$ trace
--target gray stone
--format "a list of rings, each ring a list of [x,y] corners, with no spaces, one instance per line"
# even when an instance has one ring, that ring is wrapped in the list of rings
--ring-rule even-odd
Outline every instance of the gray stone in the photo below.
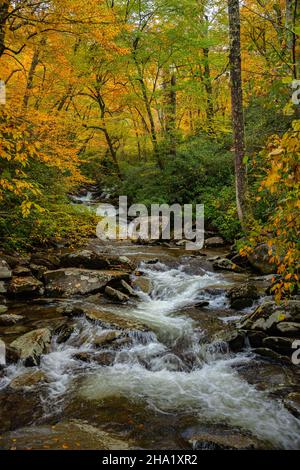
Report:
[[[278,337],[272,336],[274,337],[268,337],[264,338],[263,342],[263,346],[270,349],[275,350],[275,352],[277,352],[282,355],[286,355],[291,356],[294,350],[292,347],[293,346],[294,338]]]
[[[12,271],[10,267],[4,259],[0,259],[0,280],[6,280],[11,278],[12,276]]]
[[[125,280],[121,280],[121,286],[126,293],[127,294],[131,296],[136,297],[137,295],[137,294],[134,290]]]
[[[145,293],[148,294],[151,292],[152,288],[152,283],[150,279],[146,277],[142,276],[139,276],[132,281],[132,285],[140,290]]]
[[[277,269],[276,265],[268,263],[270,259],[273,255],[274,249],[269,247],[267,244],[261,244],[256,247],[252,253],[248,255],[248,260],[252,267],[253,267],[262,274],[266,275],[276,273]],[[272,255],[268,255],[270,250],[272,251]]]
[[[245,283],[231,289],[228,291],[227,296],[230,301],[230,307],[237,310],[252,306],[255,300],[259,299],[258,291],[257,287],[253,284],[249,283]]]
[[[211,237],[205,240],[205,246],[208,248],[221,247],[225,245],[223,238],[219,237]]]
[[[276,352],[271,349],[265,347],[262,347],[254,349],[254,352],[259,355],[276,361],[281,362],[288,364],[291,364],[291,362],[289,358],[280,354]]]
[[[111,331],[105,331],[100,335],[96,336],[93,340],[93,345],[97,347],[102,347],[107,345],[113,342],[118,338],[120,337],[122,333],[119,331],[113,330],[109,330]]]
[[[124,294],[118,290],[108,286],[106,286],[105,289],[105,294],[110,298],[118,302],[127,302],[129,299],[128,295]]]
[[[17,323],[21,322],[24,318],[23,316],[10,314],[4,314],[0,315],[0,326],[9,326],[14,325]]]
[[[31,274],[31,270],[25,266],[17,266],[17,267],[13,269],[13,275],[16,276],[30,276]]]
[[[1,281],[0,282],[0,294],[6,294],[7,292],[7,284],[5,282]]]
[[[29,296],[36,296],[43,295],[44,291],[44,286],[42,282],[32,276],[27,276],[25,277],[13,277],[8,286],[8,291],[9,295],[16,297]]]
[[[235,272],[239,273],[243,272],[243,269],[239,267],[239,266],[235,264],[230,260],[226,258],[220,258],[220,259],[213,262],[213,268],[218,271],[218,270],[222,270]]]
[[[299,337],[300,335],[300,323],[292,322],[286,322],[284,321],[276,325],[276,330],[277,328],[278,332],[284,335],[296,337]]]
[[[9,308],[4,305],[0,305],[0,315],[1,315],[7,312],[8,309]]]
[[[44,372],[39,370],[35,370],[37,371],[28,371],[22,374],[11,381],[9,385],[10,388],[15,390],[22,389],[28,387],[32,387],[47,381],[47,378]]]
[[[31,366],[35,366],[39,364],[41,355],[46,352],[50,345],[51,339],[51,333],[49,329],[45,328],[41,329],[38,329],[25,334],[14,341],[10,344],[10,348],[15,352],[17,358],[23,362],[25,366],[29,367]]]
[[[295,393],[290,393],[284,400],[284,404],[289,411],[295,416],[298,418],[300,417],[300,393],[298,392],[293,392]]]
[[[110,271],[106,270],[100,271],[75,268],[69,268],[65,269],[61,269],[54,271],[48,271],[44,274],[44,278],[46,285],[46,292],[49,296],[68,297],[74,295],[84,295],[96,293],[104,289],[108,283],[124,280],[128,280],[129,276],[127,272],[117,271]]]

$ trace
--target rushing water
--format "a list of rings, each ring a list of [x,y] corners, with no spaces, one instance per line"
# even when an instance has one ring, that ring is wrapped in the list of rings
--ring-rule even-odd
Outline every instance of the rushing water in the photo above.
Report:
[[[48,379],[47,391],[43,398],[45,417],[59,412],[63,413],[65,396],[71,391],[82,402],[100,402],[107,399],[118,399],[122,397],[140,406],[147,406],[159,413],[191,413],[202,421],[223,422],[243,428],[262,440],[280,448],[300,448],[300,422],[288,412],[279,401],[271,400],[262,392],[257,390],[238,375],[236,367],[253,359],[251,351],[231,356],[221,344],[207,345],[201,341],[203,333],[182,310],[203,300],[210,301],[209,309],[223,308],[226,301],[223,293],[213,296],[202,289],[225,284],[222,275],[203,271],[201,275],[187,274],[182,267],[170,268],[162,263],[151,265],[142,265],[141,269],[151,281],[153,288],[149,295],[139,292],[139,302],[125,307],[105,306],[117,314],[137,319],[150,327],[151,333],[132,333],[133,342],[117,351],[112,366],[102,366],[95,362],[85,363],[73,357],[76,352],[94,352],[93,339],[103,333],[103,328],[82,318],[76,319],[76,329],[66,343],[58,344],[54,337],[51,352],[43,357],[40,367]],[[5,377],[0,384],[4,387],[23,370],[21,365],[9,367]]]

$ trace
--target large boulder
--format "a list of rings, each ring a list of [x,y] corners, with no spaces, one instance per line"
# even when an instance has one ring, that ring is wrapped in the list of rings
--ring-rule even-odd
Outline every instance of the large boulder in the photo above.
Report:
[[[4,280],[11,279],[12,275],[12,271],[10,267],[7,262],[3,259],[0,259],[0,280]]]
[[[227,296],[229,299],[230,307],[237,310],[252,306],[255,300],[259,299],[258,291],[257,287],[253,284],[249,283],[245,283],[235,287],[234,287],[228,291]]]
[[[230,260],[226,258],[217,258],[213,263],[213,268],[217,271],[228,271],[240,273],[243,272],[243,269],[234,263]]]
[[[39,370],[30,370],[23,373],[15,378],[10,382],[9,387],[14,390],[15,390],[23,389],[27,387],[31,387],[41,384],[39,383],[47,382],[47,378],[44,372]]]
[[[48,270],[60,268],[60,260],[58,256],[52,253],[48,252],[36,252],[32,254],[30,262],[33,264],[46,267]]]
[[[296,300],[288,300],[279,305],[272,301],[267,302],[256,308],[254,312],[246,316],[241,323],[241,328],[248,330],[258,330],[269,333],[278,331],[277,329],[277,325],[282,322],[293,322],[300,323],[300,301]]]
[[[143,292],[147,294],[149,294],[153,288],[152,283],[150,279],[144,276],[138,276],[140,277],[136,277],[132,282],[133,287],[134,287]]]
[[[65,267],[69,267],[100,270],[103,269],[116,269],[127,270],[132,271],[135,267],[135,263],[125,256],[111,255],[103,253],[99,253],[88,249],[86,249],[67,254],[61,257],[61,265]]]
[[[68,268],[45,272],[44,277],[47,296],[68,297],[74,295],[85,295],[99,292],[105,289],[108,283],[119,283],[122,279],[127,280],[129,279],[129,273],[122,271],[116,271],[104,270],[100,271],[74,268]]]
[[[265,275],[275,273],[277,272],[277,268],[275,264],[270,263],[270,257],[269,252],[271,249],[272,253],[275,251],[266,244],[260,244],[255,248],[253,252],[248,255],[249,262],[254,269],[260,273]]]
[[[225,243],[223,239],[224,238],[218,237],[211,237],[205,240],[205,246],[208,248],[213,248],[222,247],[226,244]]]
[[[35,366],[39,364],[41,355],[45,353],[48,349],[50,345],[51,339],[51,332],[47,327],[42,329],[38,329],[25,334],[18,338],[10,344],[9,348],[11,357],[15,360],[21,360],[26,367]]]
[[[20,315],[8,314],[4,314],[0,315],[0,326],[9,326],[14,325],[20,322],[24,319],[24,317]]]
[[[110,298],[115,301],[120,302],[127,302],[129,299],[128,295],[125,294],[120,291],[109,286],[106,286],[105,291],[106,296]]]
[[[27,276],[25,277],[13,277],[9,284],[8,289],[8,294],[14,297],[31,297],[36,296],[43,295],[44,291],[44,286],[42,282],[32,276]]]
[[[85,316],[89,321],[96,322],[105,328],[112,329],[122,330],[127,331],[135,331],[146,332],[150,329],[145,325],[137,320],[131,318],[123,317],[109,311],[103,310],[91,305],[91,306],[81,304],[69,306],[63,309],[63,314],[69,317],[80,316]]]

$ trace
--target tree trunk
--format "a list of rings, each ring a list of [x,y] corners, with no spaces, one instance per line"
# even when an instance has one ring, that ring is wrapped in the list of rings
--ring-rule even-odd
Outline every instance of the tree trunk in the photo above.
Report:
[[[177,101],[177,97],[176,86],[177,82],[176,71],[174,67],[169,67],[165,72],[164,86],[165,92],[165,100],[164,112],[165,126],[166,140],[168,144],[167,152],[169,155],[176,156],[177,138],[176,133]]]
[[[28,73],[27,84],[23,101],[23,105],[25,109],[27,109],[29,101],[31,91],[33,87],[33,83],[36,69],[39,63],[39,59],[40,55],[39,49],[36,49],[33,56],[30,68]]]
[[[207,100],[207,106],[206,110],[208,125],[209,132],[213,132],[213,117],[214,113],[213,102],[213,91],[212,86],[210,69],[209,60],[209,49],[207,48],[203,48],[204,62],[204,75],[203,77]]]
[[[286,19],[285,23],[286,31],[286,46],[288,57],[292,64],[293,72],[293,77],[297,79],[297,69],[296,46],[296,35],[294,31],[296,24],[296,18],[299,13],[299,0],[286,0]]]
[[[244,116],[243,109],[242,75],[241,68],[241,55],[240,32],[240,19],[239,0],[228,0],[229,26],[230,48],[230,56],[231,88],[232,119],[234,139],[235,163],[236,185],[236,192],[237,208],[239,219],[243,225],[245,216],[246,194],[247,183],[246,182],[246,165],[244,164],[245,150]]]
[[[7,0],[1,0],[0,5],[0,59],[4,53],[6,48],[5,45],[5,29],[9,7],[9,1]]]
[[[161,159],[158,146],[158,142],[155,125],[154,119],[149,100],[146,86],[144,81],[142,72],[136,56],[136,50],[133,51],[133,56],[137,71],[138,75],[138,79],[141,88],[143,99],[146,109],[150,125],[150,133],[155,157],[157,162],[160,169],[163,169],[163,163]]]

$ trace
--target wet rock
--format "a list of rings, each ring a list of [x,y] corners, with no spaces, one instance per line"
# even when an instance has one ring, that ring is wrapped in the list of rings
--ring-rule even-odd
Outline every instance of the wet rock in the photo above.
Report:
[[[48,270],[48,268],[44,266],[34,264],[30,264],[30,269],[35,277],[41,281],[43,280],[44,273]]]
[[[140,322],[131,318],[121,317],[121,316],[111,312],[102,310],[96,307],[83,305],[74,305],[64,309],[64,315],[71,317],[76,316],[85,316],[89,321],[97,322],[105,328],[115,329],[129,331],[137,331],[146,332],[150,330],[147,326]]]
[[[7,262],[3,259],[0,259],[0,280],[4,280],[11,279],[12,275],[12,271],[10,267]]]
[[[277,269],[276,265],[268,263],[271,257],[273,256],[269,254],[270,249],[272,252],[275,251],[266,244],[261,244],[256,247],[252,253],[248,255],[249,262],[253,268],[262,274],[266,275],[269,274],[276,273]]]
[[[22,321],[23,321],[24,317],[20,315],[8,314],[4,314],[0,315],[0,326],[9,326],[14,325]]]
[[[210,305],[209,301],[202,301],[200,302],[196,303],[198,304],[193,305],[194,308],[202,308],[206,307]]]
[[[292,346],[293,346],[294,338],[278,337],[272,336],[274,337],[266,337],[263,341],[263,346],[265,347],[273,350],[281,355],[285,355],[290,356],[293,354],[294,350]]]
[[[38,329],[25,334],[14,341],[10,344],[10,348],[15,351],[16,356],[19,360],[23,361],[26,367],[35,366],[39,364],[41,355],[46,352],[50,345],[51,339],[51,331],[46,328]]]
[[[93,360],[102,366],[109,366],[113,365],[116,356],[116,352],[114,351],[103,351],[94,355],[94,356]]]
[[[234,330],[232,331],[224,331],[220,334],[217,334],[216,338],[217,340],[226,342],[228,344],[231,351],[236,352],[240,351],[244,348],[245,344],[245,332],[241,331]]]
[[[0,294],[6,294],[7,292],[7,284],[5,282],[1,281],[0,282]]]
[[[254,450],[260,447],[258,442],[256,439],[244,434],[240,431],[229,430],[227,431],[222,429],[219,433],[216,429],[215,433],[209,432],[205,433],[205,432],[194,435],[188,438],[188,442],[194,450]]]
[[[227,294],[230,302],[230,307],[237,310],[252,306],[255,300],[259,299],[258,291],[257,287],[253,284],[249,283],[245,283],[231,289],[229,291]]]
[[[224,238],[218,237],[211,237],[205,240],[205,246],[208,248],[213,248],[222,247],[226,244],[225,243],[223,239]]]
[[[15,390],[22,389],[26,387],[31,387],[47,381],[47,378],[44,372],[39,370],[35,370],[37,371],[29,371],[22,374],[11,381],[9,385],[10,388]]]
[[[247,331],[246,334],[248,340],[251,347],[254,348],[258,348],[262,346],[263,342],[263,341],[266,336],[263,332],[257,331]]]
[[[137,294],[134,290],[125,280],[121,280],[120,286],[126,294],[131,296],[136,297],[137,295]]]
[[[132,281],[132,285],[140,290],[145,293],[148,294],[151,292],[152,288],[152,284],[151,280],[143,276],[140,276],[138,277]]]
[[[262,304],[261,306],[257,307],[253,313],[247,315],[241,323],[241,328],[245,329],[258,330],[268,332],[277,331],[276,329],[278,324],[285,321],[292,322],[300,322],[300,301],[295,300],[284,301],[280,306],[273,301],[269,301]]]
[[[276,330],[277,328],[278,332],[284,336],[291,336],[295,338],[296,338],[300,337],[300,323],[292,322],[286,322],[284,321],[276,325]],[[1,320],[1,316],[0,318]]]
[[[61,263],[63,267],[71,267],[89,269],[94,269],[98,270],[102,269],[106,269],[110,267],[109,258],[103,254],[99,254],[93,251],[89,250],[81,250],[76,252],[64,255],[61,259]]]
[[[144,263],[150,265],[156,264],[160,261],[159,260],[158,258],[154,258],[152,259],[144,260]]]
[[[46,292],[48,296],[68,297],[74,295],[85,295],[95,293],[103,290],[109,282],[110,283],[120,281],[123,279],[128,280],[129,276],[127,272],[117,271],[109,271],[105,270],[101,271],[80,269],[76,268],[69,268],[65,269],[61,269],[54,271],[47,271],[44,275],[46,286]]]
[[[76,360],[77,360],[88,363],[88,362],[92,362],[94,358],[94,354],[91,352],[77,352],[79,353],[75,353],[72,357]]]
[[[114,256],[86,249],[64,255],[61,260],[62,266],[67,267],[101,270],[102,269],[119,269],[132,271],[135,267],[135,263],[125,256]]]
[[[0,315],[5,314],[7,311],[8,309],[9,308],[4,305],[0,305]]]
[[[262,347],[254,349],[254,352],[259,355],[276,361],[279,362],[290,364],[291,362],[288,357],[282,355],[278,353],[271,349],[265,347]]]
[[[35,390],[30,388],[24,389],[14,390],[8,387],[0,392],[0,432],[2,433],[27,425],[31,425],[36,420],[42,416],[44,410],[39,394],[37,394]],[[7,443],[7,447],[9,450],[12,446],[12,442],[10,439]],[[1,441],[1,449],[4,448],[2,439]]]
[[[31,255],[31,264],[39,265],[48,268],[48,270],[54,270],[60,267],[60,260],[56,255],[49,252],[37,252]]]
[[[234,272],[239,273],[243,272],[243,269],[239,267],[239,266],[235,264],[230,260],[226,258],[221,258],[219,259],[214,261],[213,264],[213,268],[218,271],[219,270],[231,271]]]
[[[13,275],[19,277],[26,276],[30,276],[31,274],[31,270],[25,266],[17,266],[17,267],[13,269]]]
[[[111,330],[113,331],[104,331],[103,334],[96,336],[93,340],[93,345],[97,347],[102,347],[107,345],[113,342],[121,336],[121,333],[122,332],[114,330],[116,331]]]
[[[123,303],[128,301],[129,299],[129,297],[118,290],[108,286],[105,289],[105,294],[110,298],[118,302],[122,302]]]
[[[42,282],[32,276],[27,276],[25,277],[13,277],[9,284],[8,288],[8,292],[10,296],[17,297],[26,297],[43,295],[44,291],[44,286]]]
[[[298,392],[294,393],[290,393],[284,400],[284,404],[289,411],[296,417],[299,418],[300,416],[300,393]]]
[[[54,425],[48,425],[32,426],[14,431],[9,433],[3,437],[1,445],[2,449],[10,449],[12,441],[17,450],[25,450],[28,448],[36,450],[45,450],[45,448],[51,450],[114,450],[125,451],[133,448],[132,444],[128,441],[123,440],[110,433],[101,430],[91,425],[84,421],[78,420],[71,420],[58,423]]]

